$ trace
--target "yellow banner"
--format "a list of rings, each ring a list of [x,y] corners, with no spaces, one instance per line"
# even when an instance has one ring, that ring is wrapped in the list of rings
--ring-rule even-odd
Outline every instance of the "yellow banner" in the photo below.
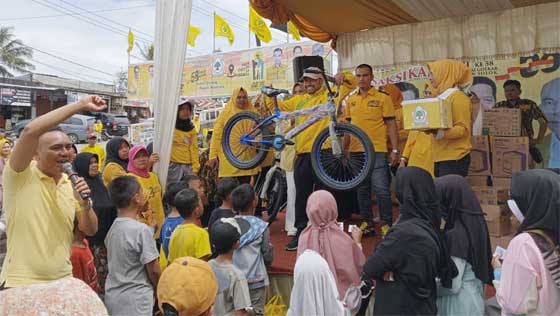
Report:
[[[545,157],[544,167],[560,168],[560,53],[539,53],[528,56],[513,57],[508,59],[498,58],[487,58],[473,59],[465,62],[471,67],[474,78],[473,84],[470,89],[480,98],[482,107],[486,109],[491,108],[495,103],[505,100],[503,85],[507,79],[518,80],[521,84],[521,97],[535,101],[547,117],[549,121],[549,129],[543,143],[538,146]],[[402,92],[405,100],[415,99],[424,97],[424,92],[429,76],[428,68],[423,64],[399,66],[388,71],[374,71],[374,85],[379,86],[390,83],[396,84]],[[534,122],[535,135],[538,131],[538,123]]]

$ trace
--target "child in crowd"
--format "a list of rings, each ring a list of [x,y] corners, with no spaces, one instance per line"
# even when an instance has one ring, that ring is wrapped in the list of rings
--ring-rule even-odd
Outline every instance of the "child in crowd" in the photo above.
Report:
[[[224,218],[215,222],[210,230],[210,237],[215,253],[217,253],[217,258],[210,260],[209,263],[215,271],[219,270],[227,277],[229,285],[226,289],[217,295],[214,304],[214,312],[216,316],[227,315],[253,315],[251,299],[245,274],[233,264],[233,257],[234,251],[240,246],[240,228],[236,220],[232,218]]]
[[[73,267],[73,275],[74,277],[82,280],[92,288],[95,292],[99,293],[98,277],[94,262],[94,258],[89,246],[89,244],[85,234],[79,230],[77,220],[74,220],[74,238],[72,244],[72,251],[70,259]]]
[[[195,175],[187,175],[184,180],[188,182],[188,187],[194,189],[199,194],[199,198],[201,201],[203,209],[200,217],[200,223],[202,227],[207,227],[209,218],[212,210],[212,207],[209,202],[208,197],[206,193],[205,184],[199,176]]]
[[[236,215],[233,210],[233,206],[231,200],[231,193],[235,188],[239,186],[239,181],[235,178],[225,178],[220,181],[216,192],[215,199],[216,205],[220,205],[219,207],[213,210],[208,223],[208,229],[211,230],[212,224],[221,218],[226,218],[233,217]]]
[[[105,287],[105,303],[110,315],[146,315],[151,316],[154,304],[154,293],[160,277],[160,270],[158,260],[159,255],[153,236],[153,231],[146,225],[136,220],[137,215],[146,210],[147,205],[143,190],[137,179],[132,176],[122,176],[113,180],[109,187],[109,196],[118,209],[118,215],[111,227],[105,240],[108,254],[108,274]]]
[[[190,188],[181,190],[174,198],[175,206],[183,219],[182,224],[178,225],[172,235],[169,244],[169,250],[168,261],[171,262],[178,258],[188,256],[204,260],[208,259],[211,253],[209,235],[207,231],[197,225],[197,223],[202,213],[202,205],[197,192],[193,189]]]
[[[190,257],[176,258],[161,275],[160,282],[158,286],[157,295],[159,307],[164,316],[195,315],[205,315],[212,316],[212,307],[216,296],[219,290],[217,278],[209,264],[204,261]]]
[[[264,307],[266,299],[266,293],[265,289],[269,284],[267,268],[273,262],[273,247],[270,241],[270,235],[267,223],[260,219],[252,215],[256,207],[257,199],[253,188],[248,184],[243,184],[236,188],[231,194],[234,211],[241,215],[235,217],[241,230],[240,247],[234,252],[233,261],[234,265],[244,272],[247,279],[250,292],[251,300],[256,315],[264,315]]]
[[[183,222],[183,219],[175,206],[174,199],[178,192],[188,187],[188,183],[186,181],[170,182],[163,197],[163,201],[168,211],[170,211],[164,222],[160,231],[160,237],[159,239],[161,243],[160,252],[160,267],[162,271],[168,264],[167,258],[169,253],[169,244],[171,237],[177,226]]]

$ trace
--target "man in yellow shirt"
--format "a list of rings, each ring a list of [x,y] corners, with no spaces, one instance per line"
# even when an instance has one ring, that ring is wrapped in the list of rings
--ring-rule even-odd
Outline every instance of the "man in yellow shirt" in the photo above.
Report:
[[[97,137],[96,134],[91,133],[93,134],[88,135],[88,145],[82,148],[81,152],[85,152],[92,153],[97,155],[99,159],[99,169],[102,170],[103,168],[106,155],[105,151],[102,146],[98,145],[96,139],[97,141]]]
[[[372,203],[371,193],[373,188],[376,194],[381,221],[388,225],[392,225],[393,220],[389,178],[389,166],[387,154],[387,132],[393,149],[390,155],[390,165],[397,165],[399,156],[397,127],[395,120],[395,109],[390,96],[372,86],[373,75],[372,66],[365,64],[361,64],[355,69],[359,89],[358,93],[349,97],[346,108],[346,120],[364,131],[373,143],[375,152],[375,163],[370,181],[365,181],[358,189],[358,203],[361,219],[360,229],[366,234],[374,233],[373,226]]]
[[[81,199],[79,192],[89,194],[90,190],[83,179],[79,179],[74,188],[62,169],[62,164],[68,161],[73,144],[65,133],[53,128],[75,114],[85,111],[102,111],[106,105],[102,98],[95,96],[88,96],[75,103],[61,107],[37,118],[29,123],[23,131],[9,161],[5,166],[3,175],[4,185],[4,207],[7,217],[7,253],[0,276],[0,284],[6,287],[15,287],[51,281],[72,276],[72,265],[70,261],[71,246],[73,238],[74,219],[77,218],[79,230],[92,237],[97,231],[97,217],[88,200]]]
[[[93,129],[94,127],[94,131],[97,137],[97,140],[98,142],[101,141],[101,135],[104,127],[102,122],[98,118],[94,124]]]
[[[196,224],[202,214],[203,209],[202,202],[197,191],[190,188],[181,190],[175,197],[174,202],[176,208],[183,219],[182,224],[178,225],[172,235],[169,243],[168,262],[171,262],[178,258],[187,256],[199,259],[206,260],[210,257],[211,253],[210,241],[208,232]]]
[[[286,247],[286,250],[291,251],[297,250],[299,234],[307,227],[308,219],[306,212],[306,206],[309,195],[316,189],[323,186],[315,177],[311,164],[310,152],[314,141],[322,130],[328,127],[329,118],[324,118],[308,128],[295,137],[296,157],[294,165],[294,173],[296,192],[295,226],[297,229],[297,233]],[[286,101],[279,101],[278,103],[280,110],[291,112],[314,106],[328,101],[328,91],[324,85],[324,81],[319,68],[313,67],[306,68],[301,79],[304,82],[305,94],[295,96]],[[356,88],[356,78],[350,72],[336,74],[335,78],[336,84],[340,84],[340,89],[338,97],[334,100],[337,104],[347,96],[350,92]],[[296,124],[300,124],[308,118],[308,116],[301,116],[296,119]],[[267,98],[267,102],[272,102],[271,98]]]

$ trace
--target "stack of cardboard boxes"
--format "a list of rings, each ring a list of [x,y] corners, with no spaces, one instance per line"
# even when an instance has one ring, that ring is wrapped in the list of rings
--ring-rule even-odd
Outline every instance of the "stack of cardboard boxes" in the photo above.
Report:
[[[472,136],[473,148],[471,152],[471,163],[467,180],[471,185],[481,204],[483,210],[486,214],[486,219],[491,236],[502,236],[508,234],[512,231],[510,218],[511,213],[507,205],[511,183],[511,176],[516,172],[528,169],[529,161],[529,142],[527,137],[521,137],[521,113],[519,109],[507,109],[501,108],[484,111],[483,130],[484,136]]]

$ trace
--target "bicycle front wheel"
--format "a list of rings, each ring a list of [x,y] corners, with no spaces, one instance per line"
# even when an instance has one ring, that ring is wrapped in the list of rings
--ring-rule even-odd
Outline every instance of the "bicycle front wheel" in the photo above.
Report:
[[[224,126],[222,141],[222,146],[223,152],[227,160],[236,168],[244,170],[252,169],[259,165],[265,158],[269,147],[261,143],[263,137],[267,132],[267,128],[263,126],[256,129],[254,128],[259,124],[260,118],[255,112],[244,111],[233,115]]]
[[[313,170],[317,178],[328,187],[337,190],[351,190],[358,186],[370,176],[375,162],[375,154],[373,145],[368,136],[360,129],[353,125],[342,123],[337,123],[335,130],[337,140],[344,149],[342,154],[335,155],[331,147],[331,140],[328,127],[320,132],[313,145],[311,153],[311,161]]]

